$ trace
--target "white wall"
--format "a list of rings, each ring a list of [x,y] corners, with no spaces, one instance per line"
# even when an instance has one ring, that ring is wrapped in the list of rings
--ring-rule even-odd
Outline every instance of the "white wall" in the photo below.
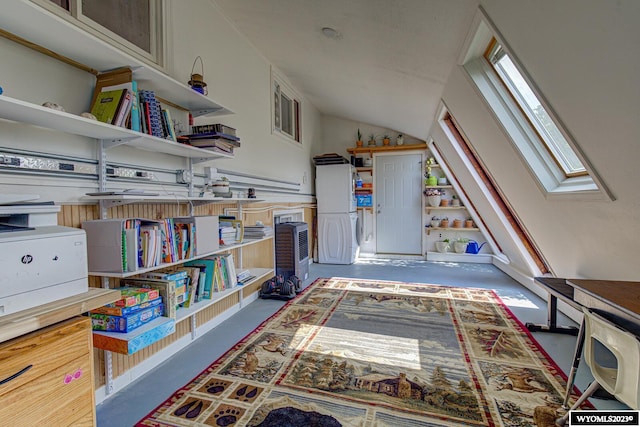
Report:
[[[270,63],[249,44],[221,15],[209,0],[193,0],[189,2],[168,1],[168,44],[171,49],[166,69],[177,80],[185,83],[189,80],[195,58],[200,54],[204,63],[204,78],[208,85],[209,96],[236,113],[230,116],[197,118],[195,123],[225,123],[237,129],[242,146],[235,150],[235,158],[212,161],[196,166],[197,174],[206,166],[288,182],[300,184],[299,196],[281,196],[287,200],[310,201],[313,190],[311,151],[322,141],[321,117],[317,109],[303,98],[302,146],[271,134],[270,115]],[[38,104],[47,101],[58,102],[69,112],[77,114],[88,110],[95,79],[92,75],[0,37],[0,50],[3,58],[0,62],[0,85],[4,90],[4,95]],[[38,129],[24,125],[0,120],[0,146],[96,159],[96,142],[91,139]],[[0,193],[31,192],[40,194],[42,199],[71,203],[76,201],[87,192],[97,190],[96,181],[43,178],[2,173],[0,177]],[[186,159],[158,153],[141,151],[123,146],[109,149],[108,160],[144,166],[172,169],[186,168]],[[186,124],[186,114],[175,116]],[[124,187],[137,186],[128,182]],[[194,72],[201,72],[198,64]]]
[[[311,154],[322,141],[321,116],[315,107],[303,99],[302,147],[271,133],[270,64],[220,13],[210,0],[191,0],[186,4],[177,0],[170,2],[171,10],[175,77],[182,81],[188,80],[196,56],[201,56],[204,64],[204,79],[208,84],[209,92],[217,101],[231,109],[236,114],[224,118],[225,123],[237,129],[242,145],[233,160],[222,160],[211,162],[216,167],[284,180],[302,183],[301,193],[313,193],[311,176],[312,170]],[[195,120],[197,124],[212,121],[206,117]],[[307,177],[303,184],[305,173]]]
[[[636,187],[640,173],[637,164],[640,147],[637,141],[640,134],[639,86],[636,81],[640,71],[640,58],[636,53],[640,37],[636,22],[640,14],[640,3],[632,0],[614,2],[573,0],[528,2],[505,0],[482,0],[482,4],[488,15],[607,186],[616,198],[614,202],[546,199],[505,135],[461,69],[452,72],[444,92],[443,99],[546,258],[556,276],[638,280],[636,236],[640,235],[640,193]],[[509,242],[481,198],[475,193],[472,198],[505,252],[520,271],[529,269],[516,247]],[[454,155],[441,132],[434,127],[434,137],[449,155]],[[468,178],[460,176],[463,186],[472,188]]]

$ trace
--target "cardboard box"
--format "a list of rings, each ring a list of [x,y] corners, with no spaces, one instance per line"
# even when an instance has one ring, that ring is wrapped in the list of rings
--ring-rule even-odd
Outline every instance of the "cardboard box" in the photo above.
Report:
[[[129,307],[133,306],[155,299],[159,297],[159,293],[157,289],[144,288],[128,287],[118,288],[121,292],[122,298],[114,303],[119,307]]]
[[[109,304],[95,309],[90,311],[90,313],[111,315],[114,316],[125,316],[130,315],[138,311],[159,305],[159,304],[163,303],[162,297],[159,297],[140,304],[128,307],[119,307],[114,304]]]
[[[372,195],[357,195],[357,206],[360,207],[371,207],[372,205]]]
[[[163,305],[159,303],[159,305],[147,308],[126,316],[115,316],[104,314],[90,313],[93,331],[94,330],[113,332],[122,332],[126,333],[134,330],[156,318],[162,316],[164,309]]]

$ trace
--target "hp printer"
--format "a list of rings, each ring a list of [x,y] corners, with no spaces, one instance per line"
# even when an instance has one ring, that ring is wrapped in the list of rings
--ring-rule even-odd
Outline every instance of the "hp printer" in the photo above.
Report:
[[[69,227],[57,226],[57,217],[60,207],[52,204],[35,204],[0,205],[0,317],[89,291],[88,290],[88,277],[86,236],[83,230]]]

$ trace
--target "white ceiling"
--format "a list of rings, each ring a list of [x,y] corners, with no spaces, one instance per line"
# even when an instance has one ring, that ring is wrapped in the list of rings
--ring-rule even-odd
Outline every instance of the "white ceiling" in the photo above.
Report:
[[[289,79],[295,88],[322,113],[391,129],[423,139],[427,138],[447,78],[455,63],[478,4],[478,0],[215,0],[221,11],[258,50]],[[330,39],[322,35],[322,27],[332,27],[340,33],[340,39]]]

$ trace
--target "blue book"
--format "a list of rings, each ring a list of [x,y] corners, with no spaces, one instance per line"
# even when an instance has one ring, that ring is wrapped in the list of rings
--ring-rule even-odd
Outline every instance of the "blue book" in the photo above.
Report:
[[[137,81],[133,80],[131,81],[133,96],[132,95],[131,118],[131,130],[140,132],[140,112],[138,102]]]

